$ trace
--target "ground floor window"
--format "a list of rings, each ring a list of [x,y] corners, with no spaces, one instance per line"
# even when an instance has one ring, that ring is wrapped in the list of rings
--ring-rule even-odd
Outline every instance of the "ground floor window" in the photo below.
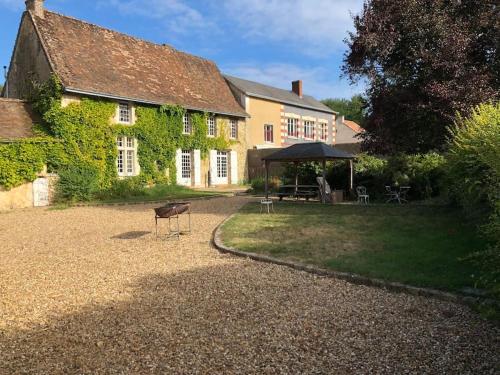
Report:
[[[187,150],[182,150],[181,157],[181,174],[182,178],[191,178],[191,171],[192,167],[191,152]]]
[[[136,139],[129,137],[125,137],[121,136],[117,138],[118,157],[117,160],[117,171],[119,176],[135,176],[137,173],[136,169],[137,153],[137,143]]]
[[[217,177],[220,178],[227,178],[228,176],[228,153],[226,152],[217,151]]]
[[[273,125],[266,124],[268,125],[264,125],[264,141],[267,143],[272,143],[274,142],[273,137]]]
[[[313,139],[314,137],[314,129],[315,123],[311,121],[305,121],[304,124],[304,138]]]

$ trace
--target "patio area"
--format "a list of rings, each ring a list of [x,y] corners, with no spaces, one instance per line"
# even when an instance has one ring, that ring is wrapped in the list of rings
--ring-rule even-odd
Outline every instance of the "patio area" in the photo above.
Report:
[[[234,197],[192,202],[193,234],[174,241],[157,240],[154,235],[154,205],[73,208],[62,210],[24,210],[0,214],[0,373],[236,373],[259,374],[295,373],[490,373],[498,366],[498,328],[463,306],[420,297],[389,293],[383,290],[315,276],[276,265],[263,264],[218,253],[210,244],[212,233],[217,225],[253,198]]]

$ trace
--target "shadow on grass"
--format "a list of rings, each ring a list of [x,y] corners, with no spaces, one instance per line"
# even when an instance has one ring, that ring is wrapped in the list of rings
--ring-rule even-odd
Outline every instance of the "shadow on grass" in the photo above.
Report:
[[[388,295],[384,292],[368,293],[363,288],[340,286],[332,289],[331,284],[319,283],[312,278],[277,278],[275,269],[245,264],[206,267],[170,275],[151,275],[132,285],[134,291],[126,300],[86,306],[73,313],[52,318],[47,322],[23,330],[7,328],[0,333],[0,368],[6,373],[213,373],[320,373],[385,372],[402,373],[409,368],[418,372],[419,366],[429,366],[443,372],[461,373],[471,370],[493,370],[495,363],[495,339],[499,332],[474,315],[464,311],[464,307],[396,295]]]

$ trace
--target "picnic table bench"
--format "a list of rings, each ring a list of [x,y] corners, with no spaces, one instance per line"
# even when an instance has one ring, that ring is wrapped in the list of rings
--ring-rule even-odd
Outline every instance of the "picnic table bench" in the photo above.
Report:
[[[283,185],[279,187],[277,195],[280,201],[282,201],[284,197],[293,197],[297,199],[301,198],[305,198],[307,201],[311,198],[317,197],[319,192],[319,185]]]

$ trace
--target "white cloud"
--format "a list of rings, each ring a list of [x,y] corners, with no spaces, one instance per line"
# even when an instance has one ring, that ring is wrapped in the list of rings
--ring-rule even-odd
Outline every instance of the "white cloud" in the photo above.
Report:
[[[230,65],[223,68],[224,73],[238,77],[254,81],[287,90],[291,90],[291,82],[298,79],[303,80],[304,89],[304,93],[312,96],[318,99],[322,99],[334,97],[336,98],[340,97],[349,98],[355,94],[362,93],[364,89],[362,85],[354,86],[350,86],[347,80],[338,78],[324,67],[304,68],[291,64],[273,63],[268,65],[254,64]]]
[[[343,46],[342,40],[347,36],[347,31],[352,28],[351,13],[357,13],[362,9],[363,0],[248,0],[244,1],[238,0],[224,0],[224,8],[230,18],[236,20],[245,36],[253,40],[264,40],[281,41],[293,44],[295,48],[299,47],[302,51],[317,56],[328,55]]]
[[[214,23],[207,19],[195,8],[191,7],[181,0],[99,0],[98,7],[112,6],[119,10],[122,14],[131,15],[136,15],[148,18],[161,20],[163,24],[167,27],[167,31],[177,34],[197,33],[208,30],[215,31],[216,27]]]

